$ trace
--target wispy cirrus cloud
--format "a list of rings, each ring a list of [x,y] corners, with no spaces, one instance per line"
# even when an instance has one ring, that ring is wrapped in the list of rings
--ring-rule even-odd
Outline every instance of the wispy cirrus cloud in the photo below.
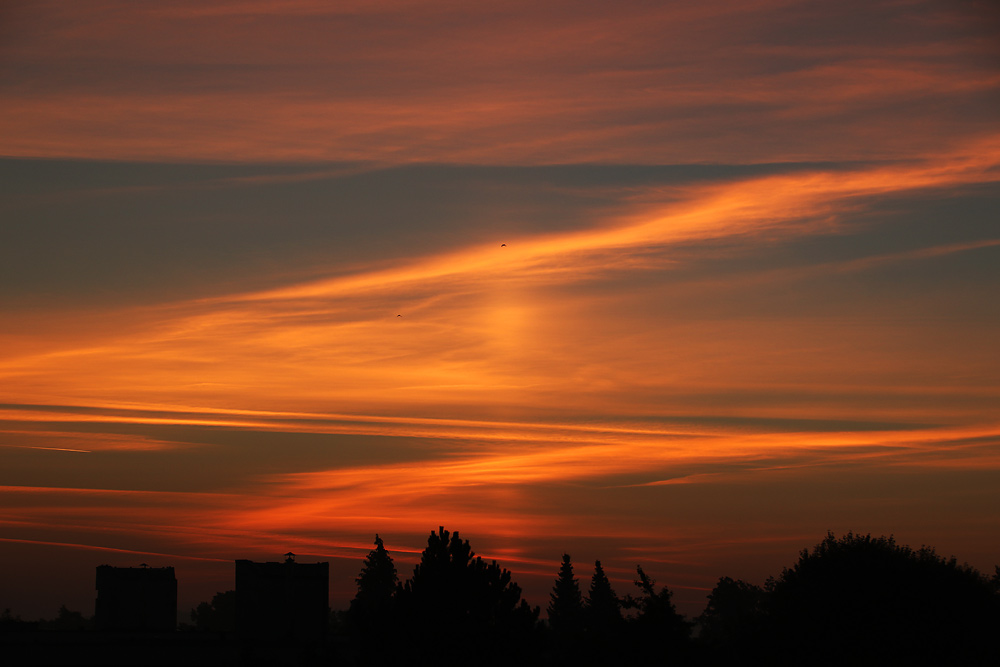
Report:
[[[421,406],[444,400],[474,411],[531,394],[539,405],[558,405],[561,395],[604,402],[618,387],[669,388],[620,356],[616,333],[650,317],[639,310],[674,290],[684,297],[685,320],[654,318],[672,337],[675,351],[688,350],[693,362],[668,355],[638,327],[624,333],[653,365],[671,364],[672,380],[688,387],[769,386],[799,361],[784,347],[781,365],[768,367],[754,360],[768,349],[767,337],[783,336],[770,322],[742,322],[739,335],[732,338],[698,313],[711,305],[695,305],[694,296],[728,292],[735,283],[702,278],[673,285],[670,273],[691,264],[690,246],[725,241],[756,245],[841,233],[846,220],[886,197],[925,196],[954,188],[994,183],[998,156],[994,141],[940,155],[932,161],[871,166],[831,171],[813,170],[677,188],[637,190],[633,206],[589,229],[509,238],[506,247],[474,245],[456,251],[418,255],[389,267],[359,265],[337,277],[266,290],[107,313],[105,325],[59,338],[9,336],[0,373],[19,386],[19,402],[54,400],[46,383],[58,382],[66,400],[100,405],[129,394],[149,404],[212,406],[223,395],[251,410],[312,410],[338,402],[364,414],[377,405]],[[736,289],[758,289],[760,299],[770,284],[942,257],[997,247],[992,238],[761,271],[740,277]],[[580,291],[616,281],[634,285],[635,307],[606,324],[595,320],[592,309],[612,307],[599,293]],[[858,372],[839,373],[845,351],[831,348],[827,359],[813,357],[806,372],[820,372],[830,390]],[[731,348],[728,378],[704,363],[711,339]],[[904,372],[906,360],[879,348],[881,359],[865,361],[870,371]],[[798,327],[834,327],[850,337],[858,333],[852,322],[799,323]],[[778,382],[786,387],[807,382],[792,373]],[[885,386],[887,378],[874,375],[868,382]],[[893,336],[896,328],[883,322],[884,336]],[[639,397],[630,391],[618,407]],[[657,282],[643,283],[643,275],[657,276]],[[575,347],[559,349],[568,338]],[[583,386],[594,398],[579,395]],[[853,352],[864,359],[864,347]]]
[[[998,483],[997,236],[995,222],[1000,153],[995,110],[1000,88],[993,16],[980,6],[936,2],[822,4],[789,0],[710,3],[509,3],[495,7],[446,2],[233,2],[6,3],[0,11],[0,154],[0,205],[0,300],[0,498],[4,549],[33,557],[56,550],[183,559],[204,578],[197,602],[227,586],[207,581],[231,557],[271,558],[287,550],[329,558],[339,570],[335,599],[349,599],[357,565],[377,530],[407,566],[436,526],[461,529],[481,553],[515,563],[532,601],[545,600],[559,555],[570,550],[579,564],[598,558],[627,586],[637,559],[662,567],[686,611],[696,614],[720,573],[758,581],[827,529],[883,532],[912,543],[933,543],[981,565],[993,556]]]
[[[3,153],[22,156],[189,160],[355,160],[380,162],[535,163],[597,162],[636,163],[886,158],[919,155],[955,139],[987,133],[992,124],[971,105],[956,117],[954,103],[941,113],[943,100],[996,98],[1000,82],[992,69],[989,24],[971,12],[933,2],[920,2],[904,15],[862,2],[834,11],[799,2],[724,3],[695,12],[682,3],[618,5],[614,11],[559,2],[542,9],[513,5],[491,8],[439,3],[367,4],[349,9],[310,2],[278,13],[252,2],[227,3],[219,12],[185,4],[158,7],[111,3],[20,5],[10,12],[18,29],[8,39],[4,93],[11,101],[0,112],[9,131]],[[879,39],[857,39],[860,25]]]

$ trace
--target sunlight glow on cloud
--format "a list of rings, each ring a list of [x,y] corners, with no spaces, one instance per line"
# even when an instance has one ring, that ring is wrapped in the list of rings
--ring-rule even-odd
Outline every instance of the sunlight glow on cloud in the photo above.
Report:
[[[564,292],[565,288],[678,268],[685,244],[725,239],[766,244],[783,237],[837,233],[844,217],[863,211],[872,197],[995,181],[999,152],[988,149],[996,139],[974,154],[962,150],[931,163],[889,165],[834,172],[811,171],[691,188],[670,203],[654,203],[664,192],[638,195],[635,213],[590,230],[511,239],[507,247],[476,248],[413,259],[394,268],[360,269],[353,274],[271,290],[108,313],[106,330],[59,338],[8,338],[0,365],[11,402],[63,402],[109,407],[126,395],[145,405],[240,407],[251,410],[308,411],[377,413],[398,405],[410,410],[442,400],[473,410],[529,397],[540,406],[568,395],[585,404],[584,387],[601,403],[618,387],[649,387],[639,365],[616,363],[618,341],[608,326],[589,315],[603,304]],[[673,374],[660,389],[738,386],[741,365],[748,383],[795,385],[791,369],[756,367],[754,357],[767,352],[766,336],[782,335],[771,326],[742,322],[734,338],[717,329],[708,337],[689,311],[680,322],[669,323],[674,351],[669,357],[637,329],[627,333],[633,345],[646,346],[643,357],[655,366],[670,365]],[[846,271],[996,247],[996,239],[976,241],[749,276],[750,283]],[[706,344],[720,336],[736,355],[725,378],[705,364]],[[900,361],[886,356],[868,361],[870,374],[894,368]],[[832,373],[842,360],[835,358],[811,360],[812,372],[828,362]],[[679,351],[686,349],[701,361],[689,365]],[[255,428],[262,425],[250,416],[241,425]],[[218,423],[202,414],[192,423]],[[850,336],[851,323],[834,325]],[[616,408],[638,397],[629,394]],[[872,374],[871,387],[884,382]]]
[[[660,565],[694,606],[720,574],[755,578],[776,549],[798,550],[831,529],[895,533],[903,541],[947,539],[974,549],[967,559],[995,553],[996,491],[1000,484],[1000,356],[996,355],[1000,245],[995,219],[1000,175],[996,26],[975,3],[812,3],[795,0],[589,3],[323,2],[319,0],[140,3],[15,3],[0,10],[0,218],[0,459],[0,547],[33,554],[49,549],[182,559],[203,566],[291,550],[330,558],[352,570],[378,531],[408,566],[438,525],[480,536],[476,551],[517,563],[544,597],[560,553],[603,561],[627,585],[637,559]],[[717,571],[737,548],[750,554],[730,572]]]

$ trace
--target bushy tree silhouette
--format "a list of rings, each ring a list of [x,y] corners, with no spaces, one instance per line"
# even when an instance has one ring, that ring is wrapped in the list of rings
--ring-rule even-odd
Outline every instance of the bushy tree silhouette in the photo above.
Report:
[[[728,577],[721,577],[710,595],[708,604],[698,620],[700,627],[699,640],[713,660],[721,664],[730,664],[743,660],[763,662],[760,641],[764,620],[765,591],[761,587]]]
[[[451,656],[481,664],[507,664],[531,648],[530,643],[539,612],[538,608],[531,608],[521,597],[521,588],[511,580],[511,573],[494,562],[487,563],[475,555],[467,539],[463,541],[457,531],[452,535],[441,526],[439,533],[432,532],[411,578],[397,591],[402,629],[408,636],[417,658],[427,664],[451,664]],[[443,655],[441,647],[447,647],[449,652]]]
[[[5,608],[0,615],[0,633],[6,632],[25,631],[36,630],[40,622],[31,622],[23,620],[19,614],[13,614],[9,608]]]
[[[205,602],[200,603],[196,608],[191,610],[190,616],[193,623],[198,630],[214,632],[234,632],[236,624],[236,594],[234,590],[230,590],[223,592],[218,592],[213,597],[211,603]]]
[[[49,620],[43,620],[38,623],[38,629],[43,630],[61,632],[71,632],[91,629],[93,626],[93,618],[85,618],[81,612],[69,610],[65,605],[61,605],[58,611],[56,618]]]
[[[848,534],[838,539],[831,533],[811,551],[803,550],[797,563],[767,584],[767,606],[772,648],[785,664],[839,665],[844,664],[975,664],[995,648],[991,640],[1000,620],[997,597],[988,579],[969,566],[938,556],[929,546],[916,550],[896,544],[893,538]]]

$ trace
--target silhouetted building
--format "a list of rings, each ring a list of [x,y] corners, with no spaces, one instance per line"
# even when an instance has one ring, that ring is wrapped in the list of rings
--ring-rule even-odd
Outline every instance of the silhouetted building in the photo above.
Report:
[[[177,582],[173,567],[150,568],[144,564],[138,568],[103,565],[96,567],[96,578],[97,596],[95,610],[95,623],[99,630],[152,631],[175,631],[177,618]]]
[[[328,625],[329,605],[329,566],[327,562],[307,564],[295,562],[294,554],[288,553],[284,562],[254,562],[247,560],[236,560],[236,613],[237,631],[244,640],[255,642],[294,642],[299,643],[322,642]]]

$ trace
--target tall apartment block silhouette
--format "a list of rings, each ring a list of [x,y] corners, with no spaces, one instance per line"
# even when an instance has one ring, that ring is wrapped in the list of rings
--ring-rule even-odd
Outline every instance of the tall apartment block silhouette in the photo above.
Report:
[[[329,564],[325,562],[308,564],[295,562],[294,554],[288,553],[284,562],[255,562],[248,560],[236,560],[236,625],[238,634],[245,640],[256,642],[291,642],[310,643],[323,641],[328,624],[329,606]]]
[[[96,578],[97,596],[95,608],[95,623],[99,630],[149,631],[172,631],[176,629],[177,613],[177,582],[173,567],[152,568],[142,564],[139,568],[103,565],[96,567]]]

